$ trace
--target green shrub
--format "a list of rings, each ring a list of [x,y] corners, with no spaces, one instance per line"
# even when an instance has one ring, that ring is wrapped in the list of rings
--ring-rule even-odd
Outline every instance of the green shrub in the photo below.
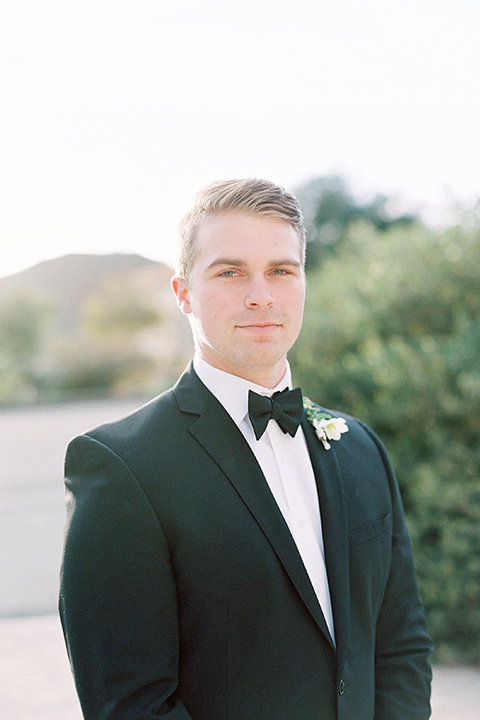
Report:
[[[430,630],[436,644],[436,661],[480,662],[480,653],[480,240],[478,231],[455,228],[436,234],[418,225],[392,229],[382,234],[366,223],[352,227],[334,252],[329,252],[309,280],[304,328],[290,356],[295,378],[308,395],[327,407],[340,409],[363,419],[379,434],[389,451],[400,485],[415,554],[418,579]]]

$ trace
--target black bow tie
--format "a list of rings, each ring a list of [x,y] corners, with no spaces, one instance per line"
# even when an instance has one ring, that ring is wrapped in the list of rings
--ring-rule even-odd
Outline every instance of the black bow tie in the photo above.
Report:
[[[271,397],[260,395],[250,390],[248,402],[248,412],[255,434],[257,441],[262,436],[270,419],[275,419],[283,432],[289,434],[294,437],[304,414],[302,393],[300,387],[290,390],[286,389],[274,393]]]

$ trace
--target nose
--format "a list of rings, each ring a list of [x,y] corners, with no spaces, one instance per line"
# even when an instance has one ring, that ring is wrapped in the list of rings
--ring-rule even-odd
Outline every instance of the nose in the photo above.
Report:
[[[253,277],[249,283],[245,301],[247,307],[263,309],[271,306],[274,302],[274,298],[269,284],[266,278],[262,276],[263,277]]]

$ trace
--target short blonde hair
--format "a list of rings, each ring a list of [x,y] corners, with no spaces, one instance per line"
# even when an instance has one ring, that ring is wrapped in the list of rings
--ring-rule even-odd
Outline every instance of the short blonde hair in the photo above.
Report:
[[[283,188],[269,181],[255,178],[246,178],[214,182],[203,189],[196,195],[192,209],[186,214],[179,226],[178,274],[188,283],[190,278],[195,258],[198,251],[196,240],[198,229],[208,216],[229,210],[282,219],[290,224],[297,232],[302,263],[305,264],[305,252],[306,238],[303,218],[298,200]]]

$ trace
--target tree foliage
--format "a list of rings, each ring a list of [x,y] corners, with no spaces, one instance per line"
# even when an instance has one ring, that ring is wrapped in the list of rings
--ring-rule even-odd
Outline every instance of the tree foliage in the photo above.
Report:
[[[419,218],[413,213],[405,211],[398,199],[379,194],[366,201],[358,201],[350,191],[344,178],[336,175],[313,178],[301,186],[296,193],[302,207],[309,244],[309,252],[307,256],[307,269],[311,270],[317,267],[323,255],[327,252],[337,248],[351,225],[363,220],[371,224],[378,230],[383,232],[394,226],[407,226]]]
[[[319,268],[310,275],[305,320],[302,333],[290,356],[296,379],[308,394],[327,407],[343,410],[369,423],[387,445],[400,484],[415,553],[419,583],[439,661],[479,662],[480,654],[480,411],[480,230],[455,227],[437,234],[417,225],[397,226],[381,232],[368,222],[351,226],[334,254],[326,254]]]
[[[16,401],[30,398],[36,394],[35,385],[37,369],[37,360],[41,352],[52,311],[50,304],[43,298],[27,294],[13,296],[6,301],[0,304],[0,401]]]
[[[110,265],[122,265],[120,257],[114,255],[112,260],[98,256],[100,268],[96,267],[96,259],[86,256],[72,257],[51,263],[60,267],[44,267],[50,280],[48,300],[37,284],[27,291],[20,276],[19,290],[13,294],[4,294],[0,299],[0,404],[28,403],[42,400],[51,401],[84,394],[123,395],[156,393],[177,376],[186,363],[183,340],[177,319],[177,312],[169,284],[170,271],[162,266],[142,268],[141,258],[134,256],[132,266],[119,272],[109,270]],[[70,295],[59,292],[65,281],[65,273],[70,284]],[[76,259],[80,276],[75,284]],[[81,274],[87,268],[89,273],[88,279]],[[91,275],[96,281],[92,284],[87,282]]]

